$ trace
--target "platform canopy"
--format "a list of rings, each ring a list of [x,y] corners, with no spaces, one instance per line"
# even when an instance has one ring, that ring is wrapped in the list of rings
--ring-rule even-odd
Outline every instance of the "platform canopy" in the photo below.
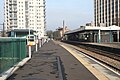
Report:
[[[107,27],[97,27],[85,26],[84,30],[120,30],[120,27],[115,25]]]
[[[65,34],[69,34],[78,32],[83,31],[90,30],[94,31],[92,30],[97,30],[108,31],[112,30],[116,31],[120,30],[120,27],[115,25],[107,27],[98,27],[88,26],[84,26],[77,29],[73,30],[70,31],[65,33]]]

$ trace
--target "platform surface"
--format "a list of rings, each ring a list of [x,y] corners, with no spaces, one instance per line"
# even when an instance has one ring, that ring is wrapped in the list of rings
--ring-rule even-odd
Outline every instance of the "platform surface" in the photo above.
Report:
[[[59,56],[62,62],[62,64],[64,75],[64,80],[98,80],[87,68],[82,65],[82,63],[81,63],[66,50],[59,45],[54,43],[54,41],[49,41],[49,42],[44,44],[43,47],[38,50],[38,52],[33,53],[32,58],[29,62],[25,63],[27,64],[25,65],[15,72],[8,80],[59,80],[58,71],[56,68],[56,56]]]

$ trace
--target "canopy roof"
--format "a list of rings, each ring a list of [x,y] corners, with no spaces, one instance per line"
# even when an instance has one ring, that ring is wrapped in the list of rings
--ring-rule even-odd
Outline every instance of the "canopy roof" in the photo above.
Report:
[[[80,28],[66,32],[65,34],[75,33],[78,32],[88,30],[92,30],[90,31],[97,30],[108,31],[113,30],[113,31],[117,30],[115,31],[120,30],[120,27],[118,26],[112,25],[114,26],[104,27],[96,27],[88,26],[84,26]]]

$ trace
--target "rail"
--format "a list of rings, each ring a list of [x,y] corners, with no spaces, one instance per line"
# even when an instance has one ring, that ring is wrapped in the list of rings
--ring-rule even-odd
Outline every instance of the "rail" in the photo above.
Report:
[[[119,52],[116,52],[120,50],[119,48],[114,48],[110,47],[93,45],[85,43],[82,43],[73,41],[69,42],[71,41],[67,42],[67,43],[77,46],[79,48],[86,49],[84,50],[90,51],[95,53],[90,53],[84,52],[85,54],[103,63],[111,68],[119,73],[120,73],[120,56]]]

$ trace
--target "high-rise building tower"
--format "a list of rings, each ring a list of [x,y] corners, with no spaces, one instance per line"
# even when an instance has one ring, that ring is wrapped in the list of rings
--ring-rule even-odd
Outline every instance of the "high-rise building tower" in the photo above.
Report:
[[[43,37],[45,32],[46,27],[45,10],[45,0],[5,0],[5,22],[4,20],[5,24],[5,30],[8,31],[14,29],[31,29],[36,31],[38,33],[36,33],[39,37]]]
[[[95,26],[104,26],[109,27],[107,26],[115,25],[120,26],[120,0],[94,0],[94,18]]]

